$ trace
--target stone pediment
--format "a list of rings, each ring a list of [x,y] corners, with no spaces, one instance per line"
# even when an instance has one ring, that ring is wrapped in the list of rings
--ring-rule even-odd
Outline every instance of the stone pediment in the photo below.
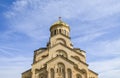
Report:
[[[57,57],[53,58],[47,62],[45,63],[47,64],[55,62],[56,63],[60,62],[64,63],[68,63],[72,65],[77,65],[75,63],[68,59],[64,57],[59,55],[60,56],[55,56]]]

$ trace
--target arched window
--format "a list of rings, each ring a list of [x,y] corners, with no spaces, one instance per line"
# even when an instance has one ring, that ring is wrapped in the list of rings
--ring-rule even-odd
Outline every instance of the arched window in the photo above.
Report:
[[[55,30],[54,30],[54,34],[55,36],[57,31]]]
[[[39,78],[46,78],[46,77],[42,72],[39,76]]]
[[[59,29],[59,33],[61,33],[61,29]]]
[[[65,65],[62,63],[58,63],[58,72],[59,76],[62,76],[60,77],[65,78]]]
[[[50,69],[51,77],[52,78],[54,78],[55,73],[53,68]]]
[[[54,35],[54,31],[51,31],[51,34],[49,35],[53,36]]]
[[[84,69],[81,70],[85,73],[83,73],[84,78],[87,78],[87,71]]]
[[[78,75],[77,73],[76,78],[82,78],[82,77],[79,73]]]
[[[67,69],[67,72],[68,78],[72,78],[72,73],[71,69]]]

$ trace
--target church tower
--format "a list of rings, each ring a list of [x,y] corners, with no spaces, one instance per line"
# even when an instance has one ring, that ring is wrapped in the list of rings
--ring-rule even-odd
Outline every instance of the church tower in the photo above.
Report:
[[[71,42],[70,37],[70,29],[69,25],[62,21],[60,17],[59,20],[53,24],[50,28],[50,39],[48,43],[47,44],[46,48],[41,48],[35,51],[34,52],[34,56],[33,61],[32,68],[22,73],[22,78],[98,78],[98,74],[88,68],[88,64],[86,62],[86,52],[78,48],[74,48]]]
[[[69,34],[70,32],[70,26],[69,28],[68,24],[64,23],[61,19],[61,17],[59,17],[59,20],[53,24],[50,28],[51,35],[50,40],[49,47],[51,47],[55,45],[56,44],[61,43],[66,46],[72,48],[73,48],[72,43],[71,43]]]

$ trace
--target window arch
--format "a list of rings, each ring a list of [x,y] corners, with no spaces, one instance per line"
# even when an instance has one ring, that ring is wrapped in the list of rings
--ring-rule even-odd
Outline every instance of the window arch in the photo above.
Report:
[[[55,73],[53,68],[50,69],[51,77],[52,78],[54,78]]]
[[[84,77],[85,78],[87,78],[87,71],[84,69],[82,69],[82,70]]]
[[[60,34],[62,32],[60,28],[59,31]]]
[[[67,72],[68,78],[72,78],[72,73],[71,69],[67,69]]]
[[[61,38],[57,38],[56,41],[56,45],[57,43],[61,43],[65,45],[66,45],[66,41],[65,40]]]
[[[54,29],[54,35],[58,34],[57,33],[56,29],[55,31]]]
[[[79,73],[78,75],[77,73],[76,78],[82,78],[82,77]]]
[[[47,78],[47,77],[44,73],[40,73],[42,74],[39,74],[39,78]]]
[[[60,77],[65,78],[65,65],[62,63],[58,63],[57,65],[58,69],[58,72],[57,72],[59,76],[62,76]]]
[[[56,51],[57,55],[59,55],[67,58],[68,57],[67,54],[64,50],[58,50]]]

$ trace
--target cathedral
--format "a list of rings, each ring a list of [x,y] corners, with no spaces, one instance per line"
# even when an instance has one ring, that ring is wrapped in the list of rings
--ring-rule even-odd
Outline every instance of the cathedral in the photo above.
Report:
[[[79,48],[74,48],[72,42],[71,43],[70,33],[70,29],[69,25],[64,22],[60,19],[58,21],[53,24],[50,28],[50,35],[49,42],[48,42],[46,47],[44,48],[40,48],[34,51],[34,54],[33,61],[31,69],[28,70],[22,73],[22,78],[98,78],[98,74],[97,73],[93,71],[88,68],[88,64],[86,62],[86,52],[82,50]]]

